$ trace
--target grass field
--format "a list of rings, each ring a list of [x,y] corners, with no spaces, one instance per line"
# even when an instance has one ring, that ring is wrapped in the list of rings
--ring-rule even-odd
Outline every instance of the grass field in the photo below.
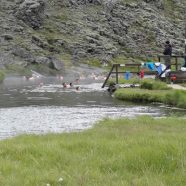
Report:
[[[177,186],[186,186],[186,120],[177,118],[167,118],[155,119],[145,116],[134,119],[125,119],[113,120],[105,119],[92,129],[83,132],[62,134],[50,134],[42,136],[36,136],[32,135],[26,136],[21,136],[11,139],[0,141],[0,185],[7,186],[50,186],[66,185],[71,186]]]

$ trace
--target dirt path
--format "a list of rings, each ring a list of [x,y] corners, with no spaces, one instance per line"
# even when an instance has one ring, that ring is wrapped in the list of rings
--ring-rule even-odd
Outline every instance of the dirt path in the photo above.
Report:
[[[186,87],[180,86],[182,85],[175,84],[171,84],[167,86],[174,88],[173,89],[186,90]]]

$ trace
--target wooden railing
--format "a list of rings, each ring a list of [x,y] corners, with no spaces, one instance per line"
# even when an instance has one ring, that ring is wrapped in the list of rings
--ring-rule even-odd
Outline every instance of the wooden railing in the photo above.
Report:
[[[116,76],[116,84],[118,84],[119,78],[119,74],[123,74],[127,72],[126,68],[125,70],[119,70],[123,67],[127,68],[125,67],[135,68],[135,71],[130,71],[130,73],[134,73],[139,74],[140,72],[140,70],[141,64],[137,63],[129,63],[125,64],[113,64],[111,69],[107,76],[106,80],[105,81],[102,86],[103,89],[107,83],[108,79],[110,78],[111,74],[115,74]],[[171,65],[175,65],[176,72],[178,69],[179,63],[178,59],[181,58],[183,59],[185,56],[183,55],[174,55],[170,57],[176,60],[175,61],[171,61]],[[160,60],[163,59],[164,59],[165,56],[163,55],[158,55],[157,58],[158,56],[158,61],[162,63],[163,63],[165,62]],[[146,71],[145,74],[152,75],[158,73],[155,71]]]
[[[118,84],[119,74],[123,73],[121,74],[123,74],[127,72],[127,70],[119,71],[120,68],[125,67],[135,67],[135,70],[136,70],[137,67],[137,71],[130,71],[132,73],[136,73],[136,74],[140,72],[140,68],[141,64],[136,64],[130,63],[132,64],[113,64],[111,69],[105,81],[102,86],[102,88],[104,88],[108,80],[111,75],[111,74],[115,74],[116,76],[116,84]]]
[[[179,62],[180,61],[177,59],[181,58],[182,59],[186,56],[184,55],[172,55],[171,57],[171,65],[175,65],[175,69],[178,70]],[[158,60],[160,63],[162,58],[163,59],[166,57],[163,55],[158,55],[157,58],[158,56]],[[172,59],[174,59],[174,63],[172,60]]]

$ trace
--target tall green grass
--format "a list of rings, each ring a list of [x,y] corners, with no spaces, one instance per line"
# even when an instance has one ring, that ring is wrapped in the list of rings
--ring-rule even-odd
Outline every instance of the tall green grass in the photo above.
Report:
[[[12,139],[6,140],[0,142],[0,185],[7,186],[18,186],[22,185],[26,186],[44,186],[48,184],[55,186],[61,185],[72,186],[139,186],[173,186],[177,185],[182,186],[186,185],[186,130],[185,119],[172,118],[156,119],[148,117],[142,117],[135,119],[128,119],[110,120],[106,119],[101,122],[92,129],[80,133],[58,134],[50,134],[43,136],[20,136]]]
[[[167,104],[174,105],[178,107],[185,108],[186,108],[186,91],[184,90],[175,90],[173,91],[172,91],[166,94],[165,99],[164,103],[165,102]]]
[[[141,89],[132,88],[128,89],[128,88],[126,89],[120,89],[116,91],[114,95],[117,99],[125,101],[129,101],[141,103],[146,103],[159,102],[163,102],[165,96],[168,91],[153,90]]]
[[[115,98],[119,99],[120,100],[136,102],[141,103],[147,103],[158,102],[174,106],[182,108],[186,108],[186,91],[184,90],[172,90],[174,89],[168,90],[156,90],[138,89],[134,89],[129,88],[131,89],[118,89],[114,94]]]
[[[158,80],[148,79],[143,79],[140,84],[140,86],[142,89],[157,90],[168,90],[173,88],[168,87],[166,83]]]

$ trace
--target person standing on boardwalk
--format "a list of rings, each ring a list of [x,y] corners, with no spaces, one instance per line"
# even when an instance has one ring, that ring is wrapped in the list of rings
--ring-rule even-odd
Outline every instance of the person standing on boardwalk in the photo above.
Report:
[[[166,41],[165,43],[165,47],[163,53],[165,56],[164,57],[166,68],[166,69],[170,69],[171,67],[171,59],[172,51],[172,47],[169,41]]]

